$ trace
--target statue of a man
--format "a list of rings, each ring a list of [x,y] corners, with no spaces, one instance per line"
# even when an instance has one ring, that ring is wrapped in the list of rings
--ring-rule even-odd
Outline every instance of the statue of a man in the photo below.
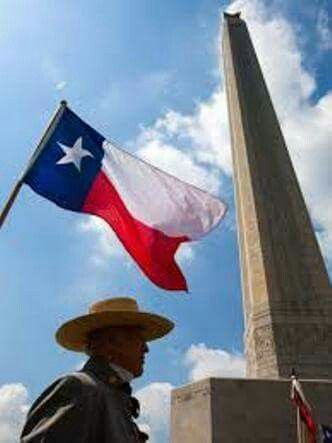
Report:
[[[135,300],[130,298],[113,298],[93,304],[88,314],[68,321],[57,330],[56,337],[59,344],[72,351],[84,352],[90,357],[82,370],[61,377],[48,387],[33,404],[28,414],[21,436],[21,443],[79,443],[135,443],[148,441],[148,435],[140,431],[134,420],[139,414],[139,403],[131,394],[130,382],[134,378],[142,375],[145,355],[148,351],[147,342],[164,336],[175,326],[170,320],[155,314],[140,311]]]

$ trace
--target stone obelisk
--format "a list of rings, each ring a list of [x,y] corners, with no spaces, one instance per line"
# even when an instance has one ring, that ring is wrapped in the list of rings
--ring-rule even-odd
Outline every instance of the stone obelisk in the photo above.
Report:
[[[328,275],[280,127],[246,24],[238,14],[225,14],[223,37],[223,52],[232,145],[241,266],[243,299],[245,322],[245,351],[247,363],[247,375],[255,377],[289,377],[293,367],[302,378],[332,378],[332,294]]]
[[[312,406],[316,423],[332,423],[332,292],[328,276],[310,219],[264,79],[245,23],[238,14],[225,14],[223,41],[223,52],[232,144],[241,266],[244,314],[245,318],[245,347],[248,379],[209,378],[172,391],[171,410],[171,443],[293,443],[297,438],[295,412],[289,399],[290,375],[293,367],[300,377],[306,397]]]

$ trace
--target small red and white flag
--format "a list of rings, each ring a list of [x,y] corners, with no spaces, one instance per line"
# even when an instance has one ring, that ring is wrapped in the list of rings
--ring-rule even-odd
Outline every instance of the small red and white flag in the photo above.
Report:
[[[318,428],[313,417],[312,409],[305,397],[300,383],[296,377],[292,375],[291,384],[291,399],[293,403],[297,408],[298,414],[300,421],[298,424],[299,442],[304,443],[315,443],[318,441],[316,439]]]

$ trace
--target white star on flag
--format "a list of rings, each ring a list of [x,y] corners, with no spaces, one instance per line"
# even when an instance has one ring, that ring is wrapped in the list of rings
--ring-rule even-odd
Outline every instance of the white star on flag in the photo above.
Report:
[[[81,161],[83,158],[88,156],[93,157],[90,151],[86,150],[82,148],[82,137],[79,137],[75,142],[72,147],[64,145],[63,143],[57,142],[63,151],[65,155],[55,164],[68,164],[73,163],[80,173]]]

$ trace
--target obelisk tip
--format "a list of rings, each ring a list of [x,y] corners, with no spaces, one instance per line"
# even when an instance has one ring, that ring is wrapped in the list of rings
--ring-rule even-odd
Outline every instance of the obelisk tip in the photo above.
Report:
[[[226,19],[233,18],[240,19],[241,12],[232,13],[226,12],[224,12],[224,18]]]

